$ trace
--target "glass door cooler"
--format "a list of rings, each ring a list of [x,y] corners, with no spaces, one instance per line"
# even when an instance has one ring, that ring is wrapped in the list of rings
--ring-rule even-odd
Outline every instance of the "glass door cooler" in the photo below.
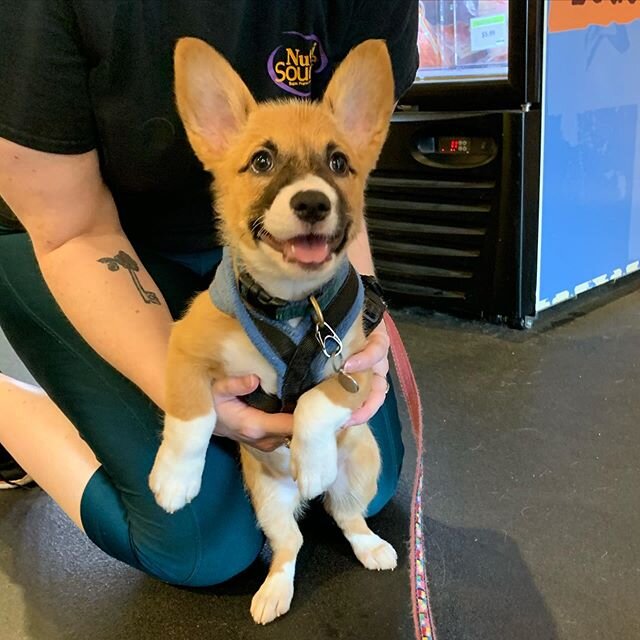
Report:
[[[508,59],[509,41],[508,36],[509,14],[508,0],[497,0],[481,2],[435,2],[422,0],[419,4],[419,25],[418,42],[420,66],[416,81],[422,83],[433,81],[454,81],[493,80],[502,81],[508,78]]]
[[[531,178],[537,172],[540,120],[539,57],[541,53],[541,2],[530,0],[426,0],[419,3],[418,45],[421,64],[414,84],[398,107],[377,170],[370,179],[367,206],[370,234],[378,273],[392,304],[411,305],[467,314],[518,325],[535,312],[528,298],[535,289],[535,275],[526,271],[536,259],[525,257],[528,228],[537,216],[537,181]],[[522,160],[527,156],[527,172]]]
[[[419,3],[419,34],[420,70],[393,118],[390,134],[368,189],[368,218],[377,270],[392,303],[471,315],[519,327],[529,326],[537,313],[597,286],[640,271],[640,0],[425,0]]]

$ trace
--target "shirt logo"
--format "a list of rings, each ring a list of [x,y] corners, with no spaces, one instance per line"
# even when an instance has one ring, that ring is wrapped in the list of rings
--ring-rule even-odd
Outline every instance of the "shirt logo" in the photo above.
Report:
[[[280,45],[273,50],[268,59],[267,68],[269,75],[275,84],[281,89],[296,96],[306,98],[311,97],[311,89],[312,75],[322,72],[328,64],[328,60],[318,36],[311,34],[307,35],[294,31],[288,31],[283,33],[292,42],[291,46]]]

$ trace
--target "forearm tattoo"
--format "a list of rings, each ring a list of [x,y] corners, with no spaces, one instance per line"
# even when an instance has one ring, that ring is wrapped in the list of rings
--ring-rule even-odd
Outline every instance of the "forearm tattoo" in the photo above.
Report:
[[[161,303],[156,293],[144,289],[138,277],[139,265],[133,258],[123,251],[119,251],[114,257],[105,257],[98,259],[98,262],[106,264],[109,270],[114,272],[119,270],[120,266],[128,272],[137,290],[145,303],[160,305]]]

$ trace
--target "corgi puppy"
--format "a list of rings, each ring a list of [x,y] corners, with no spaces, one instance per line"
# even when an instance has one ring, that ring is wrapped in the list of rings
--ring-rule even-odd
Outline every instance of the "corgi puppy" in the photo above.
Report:
[[[195,153],[214,178],[215,201],[232,284],[245,273],[268,295],[282,301],[303,302],[330,282],[348,264],[346,251],[364,225],[364,189],[385,140],[394,103],[394,84],[389,54],[383,40],[368,40],[353,49],[334,73],[322,101],[279,100],[257,104],[243,81],[226,60],[205,42],[194,38],[181,38],[175,50],[175,86],[178,110]],[[303,541],[296,518],[306,501],[324,493],[324,505],[344,533],[359,560],[367,569],[395,569],[397,557],[394,548],[369,529],[363,514],[375,494],[381,461],[376,441],[366,424],[340,429],[369,394],[372,372],[355,373],[345,386],[332,357],[323,359],[320,380],[296,399],[292,441],[269,453],[241,444],[241,460],[244,479],[260,524],[273,550],[269,575],[251,602],[251,616],[263,625],[288,611],[293,595],[296,558]],[[278,372],[247,334],[238,316],[219,308],[206,290],[195,298],[183,318],[175,323],[171,334],[166,379],[166,410],[163,438],[148,482],[159,505],[170,513],[180,509],[199,493],[206,451],[217,421],[210,385],[221,377],[257,374],[264,393],[278,395]],[[365,347],[361,305],[341,342],[343,359]],[[306,318],[288,318],[289,332]],[[311,302],[302,317],[313,314]],[[322,328],[322,319],[314,315],[316,325]]]

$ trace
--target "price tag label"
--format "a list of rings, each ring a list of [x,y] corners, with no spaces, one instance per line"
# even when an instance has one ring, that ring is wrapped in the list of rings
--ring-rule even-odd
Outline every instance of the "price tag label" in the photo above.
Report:
[[[470,45],[473,52],[501,47],[506,44],[507,32],[507,22],[505,14],[496,14],[496,15],[473,18],[470,21]]]

